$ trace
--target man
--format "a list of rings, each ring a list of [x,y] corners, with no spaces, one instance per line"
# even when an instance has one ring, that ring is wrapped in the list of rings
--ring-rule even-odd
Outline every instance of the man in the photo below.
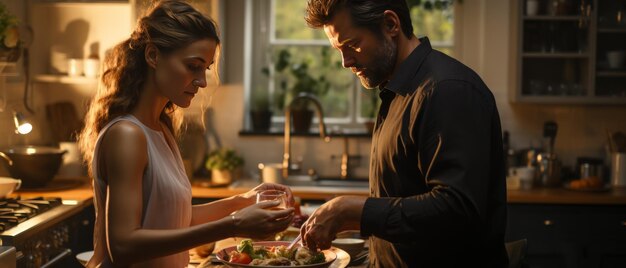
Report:
[[[382,102],[372,140],[370,168],[370,197],[342,196],[329,201],[319,208],[302,227],[301,234],[306,245],[314,249],[326,249],[339,231],[360,228],[362,236],[370,236],[370,264],[375,267],[507,267],[508,260],[503,240],[506,223],[506,193],[500,121],[493,95],[475,72],[452,58],[432,49],[427,38],[417,39],[413,33],[409,12],[405,0],[308,0],[306,20],[308,25],[315,28],[323,28],[333,47],[341,53],[344,67],[352,70],[367,88],[379,88]]]

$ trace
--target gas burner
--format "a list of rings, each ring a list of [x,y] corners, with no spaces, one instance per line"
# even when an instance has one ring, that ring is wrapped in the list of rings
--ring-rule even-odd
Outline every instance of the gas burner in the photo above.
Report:
[[[0,232],[3,232],[13,227],[26,220],[42,213],[54,207],[61,205],[62,203],[60,198],[44,198],[42,197],[30,199],[23,199],[19,198],[0,199]]]

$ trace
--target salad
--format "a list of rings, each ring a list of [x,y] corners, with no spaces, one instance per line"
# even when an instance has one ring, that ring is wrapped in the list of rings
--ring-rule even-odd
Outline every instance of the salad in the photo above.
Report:
[[[326,258],[323,252],[314,252],[305,247],[295,247],[291,249],[287,249],[287,247],[282,245],[269,247],[263,246],[255,246],[250,239],[245,239],[240,242],[236,249],[230,252],[228,261],[231,263],[252,265],[255,266],[297,266],[321,263],[325,262]]]

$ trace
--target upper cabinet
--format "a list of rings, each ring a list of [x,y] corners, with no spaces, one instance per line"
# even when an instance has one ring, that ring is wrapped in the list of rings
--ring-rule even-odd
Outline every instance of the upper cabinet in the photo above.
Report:
[[[623,17],[626,10],[626,0],[519,0],[518,22],[519,30],[517,56],[517,87],[511,97],[512,101],[523,103],[588,104],[626,104],[626,18]]]

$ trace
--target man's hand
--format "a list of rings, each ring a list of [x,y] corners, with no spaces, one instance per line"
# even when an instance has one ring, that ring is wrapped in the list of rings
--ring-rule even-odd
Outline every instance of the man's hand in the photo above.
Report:
[[[313,250],[322,250],[330,248],[332,242],[335,238],[337,233],[345,230],[354,229],[359,229],[361,214],[366,197],[348,196],[342,196],[333,199],[324,204],[314,212],[302,226],[300,231],[304,245]]]

